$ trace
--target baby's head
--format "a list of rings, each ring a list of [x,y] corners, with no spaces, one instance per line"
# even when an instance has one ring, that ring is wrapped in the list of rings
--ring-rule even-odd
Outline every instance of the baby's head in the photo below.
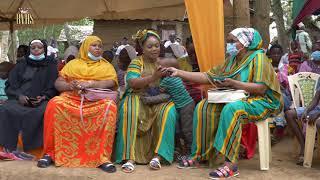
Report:
[[[3,62],[1,63],[0,64],[0,79],[7,79],[9,74],[9,73],[14,66],[14,64],[7,62]]]
[[[179,64],[176,58],[172,57],[162,57],[157,60],[157,64],[163,67],[173,67],[178,69],[179,68]]]

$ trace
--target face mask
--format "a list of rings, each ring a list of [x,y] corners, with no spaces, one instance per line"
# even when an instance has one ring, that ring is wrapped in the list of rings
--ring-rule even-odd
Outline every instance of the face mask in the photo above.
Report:
[[[316,61],[320,61],[320,51],[315,51],[311,54],[312,60]]]
[[[29,55],[29,58],[35,61],[41,61],[45,59],[45,57],[44,52],[43,54],[36,56],[32,54]]]
[[[91,60],[96,61],[100,60],[101,59],[103,58],[100,56],[97,57],[92,54],[89,52],[88,51],[88,56]]]
[[[236,56],[239,52],[239,51],[236,47],[236,43],[227,43],[227,48],[226,53],[230,55],[231,56]]]

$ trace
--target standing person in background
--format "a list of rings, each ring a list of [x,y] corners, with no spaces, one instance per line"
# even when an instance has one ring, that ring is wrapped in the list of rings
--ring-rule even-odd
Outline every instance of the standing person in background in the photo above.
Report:
[[[113,48],[112,46],[111,51],[113,52],[114,56],[116,52],[118,47],[119,47],[119,42],[117,41],[116,40],[113,44]]]
[[[125,37],[121,40],[121,44],[117,49],[115,53],[115,55],[117,58],[120,54],[121,50],[125,48],[127,46],[129,46],[128,41],[129,40]]]
[[[302,22],[297,25],[298,27],[298,31],[297,29],[296,34],[297,32],[295,40],[299,42],[301,49],[301,50],[307,58],[308,57],[309,57],[311,49],[312,49],[312,42],[309,35],[305,30],[305,26]]]
[[[169,36],[169,40],[165,42],[164,47],[165,45],[165,49],[166,48],[172,44],[178,44],[180,43],[176,41],[177,39],[176,34],[175,33],[171,33]]]
[[[191,63],[193,70],[191,71],[195,72],[199,72],[200,71],[198,63],[196,54],[195,49],[191,35],[188,39],[187,37],[186,44],[186,49],[190,59],[190,65]]]
[[[26,45],[19,45],[19,46],[17,50],[17,58],[16,62],[19,62],[20,60],[24,58],[24,57],[28,52],[28,46]]]
[[[47,51],[47,55],[50,56],[54,57],[52,58],[57,58],[58,56],[58,51],[59,53],[58,46],[56,40],[55,41],[52,37],[51,40],[50,44],[47,49],[48,49]]]

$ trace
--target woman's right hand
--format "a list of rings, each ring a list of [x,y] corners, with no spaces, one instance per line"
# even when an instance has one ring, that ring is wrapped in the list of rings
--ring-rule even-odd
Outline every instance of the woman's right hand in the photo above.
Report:
[[[19,103],[24,106],[25,105],[29,104],[28,103],[29,98],[27,96],[21,95],[20,95],[18,99]]]
[[[169,76],[174,77],[178,77],[179,75],[178,74],[179,70],[173,67],[168,67],[167,69],[166,67],[166,72]]]

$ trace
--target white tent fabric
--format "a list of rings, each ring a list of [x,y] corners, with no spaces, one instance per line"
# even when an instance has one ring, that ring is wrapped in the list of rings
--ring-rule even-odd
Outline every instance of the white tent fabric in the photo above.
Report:
[[[31,0],[0,0],[0,30],[10,30],[10,21],[14,29],[26,28],[66,22],[67,21],[77,20],[86,17],[109,20],[128,19],[142,19],[173,20],[182,20],[185,11],[184,0],[108,0]],[[16,19],[16,15],[19,11],[19,8],[28,8],[35,21],[33,25],[17,25],[15,21]]]

